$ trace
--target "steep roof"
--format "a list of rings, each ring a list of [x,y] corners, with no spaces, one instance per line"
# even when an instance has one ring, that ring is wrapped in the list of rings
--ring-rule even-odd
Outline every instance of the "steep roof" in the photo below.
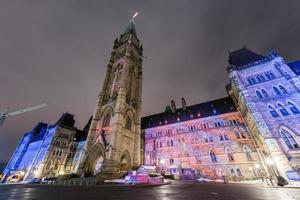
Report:
[[[267,58],[263,56],[255,53],[252,51],[248,49],[244,46],[244,47],[235,51],[229,53],[229,56],[228,61],[230,65],[234,65],[234,66],[238,67],[252,63],[256,62],[260,60],[266,59]]]
[[[156,114],[148,116],[146,116],[141,119],[141,123],[142,129],[145,129],[170,124],[177,123],[190,120],[212,116],[236,111],[236,108],[233,102],[230,97],[227,97],[223,98],[198,104],[189,106],[188,105],[184,111],[183,108],[176,109],[175,113],[173,113],[167,110],[166,112]],[[177,121],[177,118],[181,119],[179,120],[181,121]]]
[[[124,33],[124,35],[128,33],[131,33],[136,36],[134,37],[138,37],[137,36],[134,22],[132,21],[131,20],[127,27]]]
[[[78,142],[85,141],[87,137],[89,129],[91,124],[92,118],[92,116],[91,116],[88,121],[87,123],[83,129],[84,130],[79,130],[77,129],[74,137],[74,141]]]
[[[289,65],[291,69],[298,75],[300,75],[300,60],[296,61],[293,62],[289,63],[288,62],[288,67]]]
[[[66,128],[74,128],[75,120],[74,121],[74,116],[72,114],[68,113],[63,113],[61,117],[59,119],[55,124],[55,126],[60,126]]]
[[[40,122],[32,129],[35,133],[39,133],[40,132],[42,128],[47,128],[48,125],[46,123]]]

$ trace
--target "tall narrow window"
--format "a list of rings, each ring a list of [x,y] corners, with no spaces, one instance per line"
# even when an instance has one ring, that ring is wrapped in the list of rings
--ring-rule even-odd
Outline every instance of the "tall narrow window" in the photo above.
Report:
[[[273,107],[269,105],[268,107],[269,111],[273,118],[274,117],[275,119],[275,117],[279,117],[278,113],[277,112]]]
[[[290,114],[288,112],[283,105],[279,104],[278,105],[279,109],[282,115],[284,116],[288,116]]]
[[[299,110],[293,103],[289,102],[288,103],[289,108],[293,114],[299,114],[300,113]]]
[[[243,148],[243,152],[244,152],[247,159],[249,161],[253,160],[252,151],[250,147],[246,145],[244,145]]]
[[[259,75],[260,79],[263,81],[265,81],[265,77],[263,75]]]
[[[110,123],[111,115],[110,113],[107,113],[103,119],[102,126],[103,127],[108,127]]]
[[[275,79],[275,76],[271,71],[270,74],[271,79]]]
[[[261,91],[264,97],[267,98],[269,97],[268,93],[263,89]]]
[[[132,121],[130,117],[127,117],[126,120],[125,128],[128,130],[131,130]]]
[[[256,94],[259,99],[263,99],[263,97],[260,91],[256,91]]]
[[[240,129],[240,133],[242,137],[243,138],[247,138],[246,134],[244,130],[245,129],[240,128],[239,131]]]
[[[299,145],[298,144],[293,137],[287,130],[283,129],[281,129],[281,135],[284,141],[288,147],[290,149],[294,149],[299,148]]]
[[[279,85],[279,88],[283,94],[287,94],[287,90],[281,85]]]
[[[237,139],[240,139],[241,138],[239,132],[236,130],[234,130],[235,135]]]
[[[51,162],[51,161],[49,161],[46,166],[47,171],[49,168],[50,170]]]
[[[281,92],[279,91],[277,87],[273,86],[273,89],[277,95],[281,95]]]
[[[254,77],[251,77],[251,82],[254,84],[256,84],[256,79],[255,81]]]
[[[217,159],[215,154],[213,150],[210,150],[210,157],[212,162],[217,162]]]
[[[241,169],[236,169],[238,176],[242,176],[242,174],[240,170]]]
[[[229,162],[233,162],[234,160],[232,150],[228,147],[225,148],[225,153],[227,156]]]

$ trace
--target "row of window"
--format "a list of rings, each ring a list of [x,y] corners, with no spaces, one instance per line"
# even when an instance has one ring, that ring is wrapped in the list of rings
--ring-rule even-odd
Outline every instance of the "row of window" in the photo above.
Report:
[[[254,76],[248,77],[247,80],[250,85],[253,85],[259,83],[264,82],[268,80],[272,80],[276,78],[274,74],[270,71],[267,72],[263,73],[265,74],[258,74]]]
[[[273,89],[276,95],[280,96],[281,95],[287,94],[287,90],[281,85],[278,85],[278,87],[274,86],[273,85]],[[269,96],[269,94],[265,91],[267,90],[262,89],[260,90],[256,90],[256,94],[259,99],[261,99],[268,98]]]
[[[62,147],[63,148],[67,147],[67,143],[62,141],[56,140],[54,140],[53,143],[54,146]]]
[[[300,112],[298,108],[292,103],[288,101],[287,104],[287,106],[292,114],[299,114]],[[282,116],[288,116],[289,114],[289,113],[283,104],[279,103],[277,104],[277,108],[280,112]],[[269,111],[273,118],[279,117],[279,115],[277,111],[274,107],[275,106],[269,105],[268,106]]]
[[[251,136],[243,129],[241,128],[238,129],[240,130],[234,129],[234,132],[236,139],[246,139]],[[204,141],[205,143],[214,142],[214,138],[212,134],[210,133],[204,133],[203,135]],[[218,136],[219,141],[228,141],[229,139],[228,135],[225,133],[219,133]],[[166,141],[166,147],[172,147],[175,145],[173,140],[171,139],[170,139]],[[196,137],[191,138],[190,144],[195,144],[199,143],[199,137]],[[156,148],[161,148],[164,146],[162,141],[156,141]],[[184,138],[179,138],[178,140],[178,144],[180,144],[182,142],[184,142]]]
[[[214,128],[227,126],[236,125],[240,124],[239,120],[235,119],[231,119],[229,120],[219,120],[215,122],[214,121],[214,125],[209,123],[202,123],[183,126],[176,128],[176,133],[181,133],[197,131],[210,128]],[[172,129],[168,129],[165,131],[164,132],[160,130],[155,132],[149,133],[146,134],[146,138],[159,137],[163,136],[165,132],[166,137],[167,136],[171,136],[173,132],[172,133]]]
[[[54,149],[52,153],[52,155],[57,156],[61,156],[62,154],[62,150],[58,149]]]

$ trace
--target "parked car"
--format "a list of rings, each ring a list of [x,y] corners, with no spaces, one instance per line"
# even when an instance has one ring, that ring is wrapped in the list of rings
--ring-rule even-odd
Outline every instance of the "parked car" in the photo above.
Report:
[[[46,184],[52,184],[56,182],[57,178],[55,177],[49,177],[47,178],[43,178],[41,181],[41,183]]]
[[[41,179],[37,178],[35,178],[28,183],[33,184],[40,184],[41,183]]]

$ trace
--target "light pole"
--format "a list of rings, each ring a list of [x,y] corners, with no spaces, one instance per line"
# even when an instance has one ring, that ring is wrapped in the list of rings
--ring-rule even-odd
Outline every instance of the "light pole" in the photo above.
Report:
[[[273,186],[273,182],[272,180],[274,176],[276,179],[277,175],[277,174],[274,169],[274,162],[272,158],[271,157],[267,157],[265,160],[269,170],[271,172],[270,175],[270,180]]]

